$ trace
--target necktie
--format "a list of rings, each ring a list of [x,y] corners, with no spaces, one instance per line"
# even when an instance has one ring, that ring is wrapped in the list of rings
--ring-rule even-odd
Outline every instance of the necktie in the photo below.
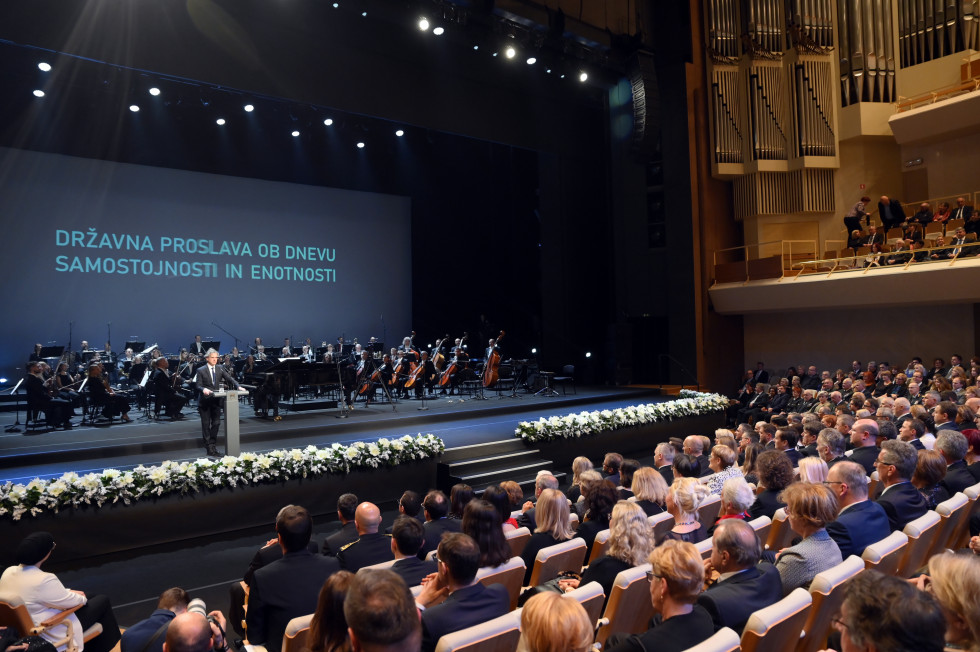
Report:
[[[216,384],[215,373],[214,368],[213,366],[209,366],[210,372],[211,373],[212,385],[215,386]]]

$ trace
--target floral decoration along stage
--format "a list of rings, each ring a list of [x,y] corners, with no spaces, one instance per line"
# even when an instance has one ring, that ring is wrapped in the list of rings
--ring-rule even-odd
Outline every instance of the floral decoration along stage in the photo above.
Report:
[[[276,450],[266,453],[243,453],[239,457],[225,456],[219,460],[201,459],[189,462],[166,461],[158,466],[139,466],[131,470],[106,469],[101,473],[78,474],[69,472],[56,479],[43,480],[36,478],[28,484],[15,484],[8,482],[0,486],[0,516],[18,520],[25,514],[36,516],[46,512],[57,512],[63,508],[122,502],[126,504],[142,499],[176,493],[185,494],[223,487],[234,488],[332,473],[344,473],[357,469],[385,467],[427,458],[445,451],[445,442],[433,434],[413,436],[408,435],[395,439],[382,438],[373,443],[358,442],[347,445],[336,443],[325,449],[310,445],[304,449]]]
[[[514,434],[528,442],[548,441],[563,438],[577,438],[625,427],[652,423],[682,417],[702,415],[722,411],[728,406],[729,399],[721,395],[696,392],[689,390],[681,390],[679,399],[666,402],[644,404],[609,410],[575,413],[562,416],[543,417],[534,422],[520,422]]]

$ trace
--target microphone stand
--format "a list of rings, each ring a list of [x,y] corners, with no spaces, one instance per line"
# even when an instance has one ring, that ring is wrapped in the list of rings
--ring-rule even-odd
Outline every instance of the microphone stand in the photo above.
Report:
[[[19,418],[19,401],[20,395],[18,391],[24,379],[22,378],[10,391],[11,395],[16,395],[16,409],[15,423],[4,428],[5,433],[21,432]],[[26,425],[27,417],[25,417],[25,427]]]
[[[344,386],[343,376],[339,358],[336,363],[338,374],[338,379],[340,384],[341,400],[340,399],[341,407],[341,414],[335,416],[335,418],[348,418],[352,410],[351,409],[347,402],[346,392]]]
[[[239,345],[242,340],[233,334],[228,331],[218,324],[212,320],[211,324],[220,330],[234,339],[235,343],[235,347],[241,351],[241,347]],[[256,355],[258,352],[256,349]]]

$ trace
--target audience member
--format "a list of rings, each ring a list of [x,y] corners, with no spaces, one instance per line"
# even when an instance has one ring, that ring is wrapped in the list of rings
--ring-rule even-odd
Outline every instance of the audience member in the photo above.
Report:
[[[527,527],[533,532],[536,528],[535,504],[529,500],[524,503],[522,507],[522,514],[517,517],[517,524],[521,527]],[[543,474],[539,473],[535,482],[535,499],[539,498],[542,492],[546,489],[551,489],[558,490],[558,480],[551,474],[545,473]],[[622,460],[621,455],[617,463],[617,469]],[[580,482],[582,482],[582,476],[580,473]],[[618,472],[616,476],[618,483]]]
[[[543,548],[571,539],[575,533],[570,524],[569,519],[570,515],[567,500],[563,494],[556,489],[546,489],[540,494],[537,505],[537,526],[521,554],[527,568],[523,585],[527,585],[530,580],[536,554]]]
[[[620,482],[620,467],[623,461],[623,456],[614,452],[610,452],[605,455],[603,463],[602,470],[606,475],[604,479],[606,479],[613,483],[614,486],[619,486]]]
[[[351,645],[353,652],[398,652],[419,650],[421,643],[421,627],[418,609],[406,584],[398,575],[390,571],[367,569],[358,573],[351,582],[344,605],[344,615],[347,622]]]
[[[839,463],[829,470],[826,483],[836,496],[840,507],[836,520],[827,524],[826,529],[829,536],[837,543],[841,556],[845,559],[851,555],[861,556],[866,547],[887,537],[891,530],[889,520],[882,506],[868,499],[867,477],[860,465],[849,461]]]
[[[638,460],[625,458],[620,468],[620,484],[617,488],[618,494],[620,499],[628,499],[634,496],[632,488],[632,483],[634,474],[641,466]]]
[[[676,451],[672,445],[666,442],[662,442],[655,447],[654,465],[664,480],[668,487],[673,481],[673,473],[672,466]]]
[[[928,509],[927,502],[910,481],[918,461],[917,452],[909,443],[898,441],[885,441],[874,463],[878,470],[880,485],[884,490],[875,501],[883,507],[888,517],[891,530],[902,530],[907,523],[923,515]]]
[[[756,460],[758,480],[757,486],[761,489],[749,511],[750,518],[754,519],[764,515],[772,519],[776,511],[785,505],[779,495],[794,479],[792,466],[788,458],[784,453],[774,450],[769,450],[760,454]]]
[[[464,483],[457,483],[451,488],[450,497],[450,509],[448,518],[458,521],[462,521],[463,512],[466,505],[473,499],[474,495],[472,487]]]
[[[424,577],[436,571],[437,567],[435,562],[430,560],[421,560],[416,556],[424,541],[424,527],[413,517],[402,515],[395,522],[392,529],[391,550],[395,560],[389,569],[401,577],[409,587],[419,585]]]
[[[798,468],[799,470],[799,480],[803,482],[814,483],[822,483],[827,479],[828,467],[826,463],[818,457],[805,457],[800,460]]]
[[[337,501],[337,514],[342,526],[339,531],[325,538],[323,545],[323,554],[329,556],[336,556],[343,546],[358,539],[359,537],[354,520],[358,501],[357,497],[349,492],[340,496]]]
[[[574,458],[572,465],[573,476],[570,484],[565,493],[568,499],[574,503],[576,502],[581,494],[580,481],[580,476],[582,472],[594,470],[594,466],[589,458],[582,456]]]
[[[179,587],[173,587],[164,591],[159,597],[156,610],[147,618],[126,629],[121,635],[121,652],[162,652],[168,626],[175,617],[187,611],[187,607],[191,599],[187,592]]]
[[[700,480],[706,484],[711,494],[720,494],[723,484],[730,478],[743,478],[742,469],[736,465],[737,455],[734,449],[724,445],[716,445],[711,450],[709,458],[709,469],[713,472]]]
[[[636,504],[641,507],[648,517],[664,512],[666,504],[666,497],[668,490],[668,486],[660,472],[652,467],[642,467],[634,474],[632,485]]]
[[[490,485],[483,491],[482,498],[491,504],[498,511],[502,524],[502,531],[505,533],[517,529],[518,527],[516,519],[511,516],[510,500],[509,495],[500,485]]]
[[[583,606],[577,600],[567,599],[554,592],[543,592],[530,598],[524,606],[521,613],[521,636],[517,648],[517,652],[591,652],[594,635],[593,625]]]
[[[200,613],[194,612],[185,612],[175,617],[168,625],[164,642],[162,648],[163,652],[227,652],[229,648],[227,642],[224,638],[225,624],[224,619],[220,612],[213,612],[208,615],[213,617],[215,622],[210,621]]]
[[[940,452],[945,461],[947,468],[943,484],[950,496],[963,491],[977,482],[970,472],[964,459],[968,449],[968,443],[966,437],[961,433],[954,430],[945,429],[938,432],[935,444],[935,450]]]
[[[480,499],[469,502],[464,510],[462,525],[462,532],[471,537],[477,544],[480,550],[480,567],[496,567],[508,561],[511,555],[511,549],[504,535],[500,515],[497,509],[487,501]]]
[[[853,447],[852,454],[847,458],[851,461],[859,464],[865,468],[867,475],[871,475],[874,470],[875,460],[878,453],[877,445],[878,425],[874,420],[865,418],[855,422],[850,433],[850,440]]]
[[[928,575],[923,575],[911,581],[921,590],[935,597],[942,609],[945,619],[945,638],[947,649],[976,651],[980,650],[980,560],[972,555],[959,555],[944,553],[931,556],[928,565]]]
[[[703,454],[703,442],[699,435],[691,435],[684,439],[684,454],[688,455],[698,464],[699,470],[698,475],[693,477],[699,477],[709,473],[709,461],[708,456]]]
[[[746,448],[744,458],[744,462],[741,468],[743,476],[748,483],[758,485],[757,463],[758,455],[765,451],[763,445],[757,442],[752,442]]]
[[[748,521],[748,511],[755,499],[755,494],[743,478],[731,478],[725,482],[720,493],[720,507],[718,520],[708,528],[707,535],[710,537],[721,522],[731,519]]]
[[[429,552],[436,549],[444,533],[460,531],[461,525],[459,521],[448,518],[449,500],[443,492],[437,490],[433,490],[427,493],[423,501],[423,511],[425,516],[424,533],[424,543],[418,554],[419,559],[424,559]]]
[[[707,527],[699,522],[698,509],[710,494],[708,488],[696,479],[684,477],[676,479],[669,489],[666,501],[667,510],[674,518],[674,527],[664,534],[663,540],[657,542],[658,546],[665,540],[676,540],[697,543],[707,538]]]
[[[943,483],[947,470],[945,460],[938,450],[917,450],[918,459],[915,471],[912,476],[911,481],[926,501],[928,508],[934,510],[938,504],[948,499],[950,495]]]
[[[675,482],[679,478],[698,478],[702,475],[700,465],[696,458],[684,453],[676,454],[672,466],[672,473]]]
[[[391,541],[390,535],[380,533],[381,515],[379,508],[372,503],[362,502],[355,510],[355,523],[359,537],[356,541],[346,544],[338,553],[337,558],[342,569],[356,573],[360,568],[392,560]]]
[[[348,627],[344,614],[344,603],[350,586],[354,578],[354,574],[347,571],[338,571],[329,577],[324,583],[320,591],[316,608],[311,619],[308,637],[308,646],[311,652],[349,652],[351,648],[348,633]],[[422,530],[416,519],[408,517],[412,521]]]
[[[600,484],[592,486],[587,485],[583,494],[584,498],[584,511],[582,520],[574,536],[584,540],[586,544],[586,560],[590,555],[593,542],[597,533],[608,528],[613,508],[619,499],[619,493],[609,480],[603,480]]]
[[[830,537],[825,528],[837,517],[838,504],[835,494],[824,484],[795,483],[786,488],[780,497],[785,501],[788,524],[792,530],[803,538],[798,544],[781,550],[775,563],[781,579],[784,596],[799,587],[808,588],[810,583],[817,574],[842,562],[841,553],[835,541]]]

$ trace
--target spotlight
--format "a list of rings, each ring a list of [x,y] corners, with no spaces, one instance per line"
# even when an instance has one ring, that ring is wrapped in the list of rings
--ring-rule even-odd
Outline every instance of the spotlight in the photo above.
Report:
[[[291,135],[294,137],[298,137],[300,134],[301,133],[297,130],[295,130],[291,132]]]
[[[445,31],[443,27],[440,26],[433,29],[433,34],[437,36],[441,36]]]
[[[581,73],[580,71],[579,78],[578,76],[579,81],[584,83],[588,79],[588,75],[586,72],[582,71]]]
[[[49,72],[52,68],[50,64],[46,62],[38,62],[38,67],[41,71],[45,72]]]
[[[479,45],[474,45],[473,48],[474,51],[478,51],[479,49]]]
[[[547,68],[546,71],[547,74],[551,74],[552,70],[549,68]]]
[[[323,123],[326,126],[330,126],[333,124],[333,120],[332,118],[328,118],[324,120]]]
[[[536,59],[535,57],[531,57],[527,59],[526,62],[529,65],[533,65],[536,63]]]
[[[498,52],[494,52],[492,55],[493,57],[497,57],[498,56]]]
[[[251,104],[247,104],[243,106],[245,112],[253,112],[255,107]]]
[[[563,72],[560,76],[560,79],[564,79],[565,78],[565,74]]]
[[[159,96],[161,92],[159,88],[153,87],[148,91],[151,96]]]
[[[537,353],[537,349],[536,348],[532,348],[531,351],[532,354],[536,354]]]
[[[424,17],[419,19],[418,26],[419,30],[423,31],[427,31],[430,26],[429,21]]]
[[[222,126],[226,124],[226,122],[224,118],[219,118],[216,120],[216,124],[220,126]]]
[[[585,355],[586,358],[591,358],[591,352],[586,352]]]
[[[0,384],[4,384],[7,383],[8,379],[4,377],[0,377]]]
[[[367,17],[367,12],[365,11],[361,13],[362,18],[363,17]]]
[[[400,129],[396,131],[395,134],[397,137],[401,137],[404,135],[404,131]]]
[[[134,104],[135,105],[130,105],[129,110],[134,113],[139,112],[140,108],[139,106]]]
[[[44,91],[39,89],[37,89],[33,91],[33,95],[38,98],[43,98],[45,95]]]
[[[512,46],[508,46],[505,50],[504,52],[505,56],[509,59],[513,59],[516,55],[516,49]]]
[[[332,6],[333,6],[334,9],[339,8],[339,4],[338,2],[334,2]]]
[[[365,143],[363,142],[358,142],[356,146],[358,147],[356,148],[362,149],[365,147]]]

